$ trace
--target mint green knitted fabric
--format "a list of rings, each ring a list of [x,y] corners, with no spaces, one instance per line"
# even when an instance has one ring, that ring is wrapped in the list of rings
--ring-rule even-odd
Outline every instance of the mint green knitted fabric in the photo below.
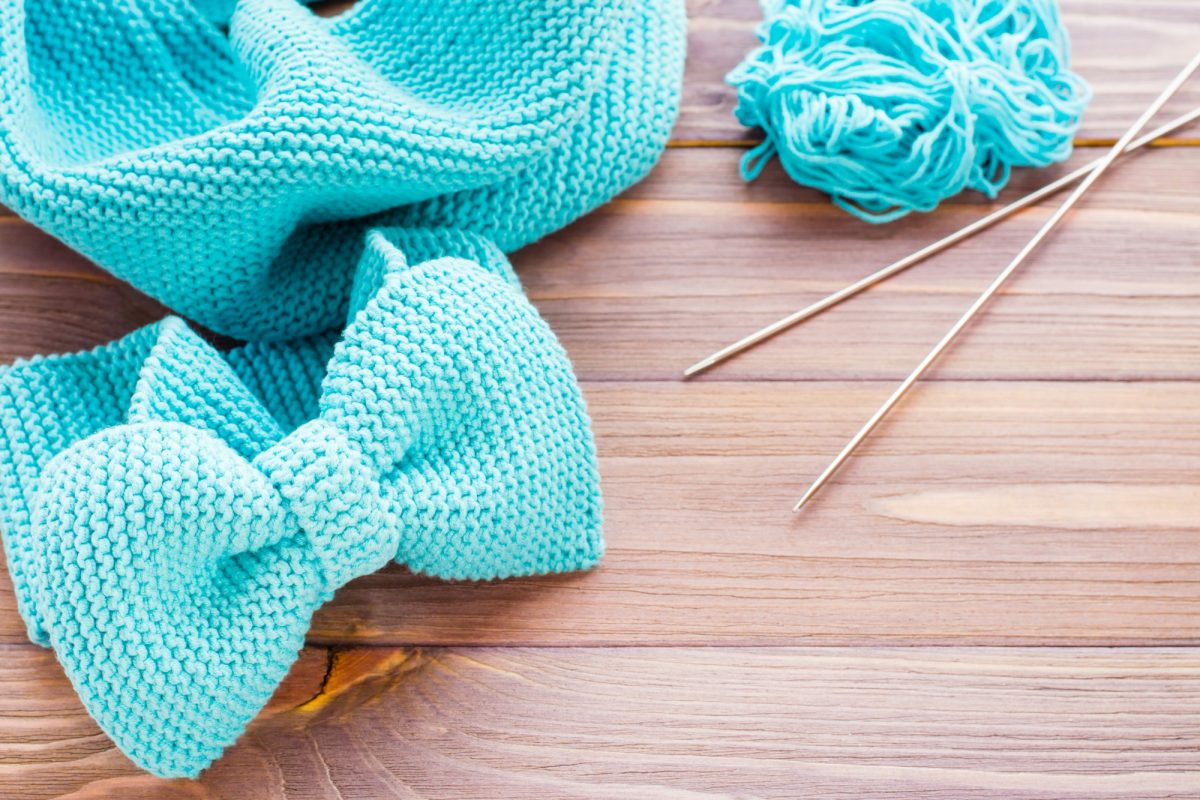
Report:
[[[565,225],[642,177],[658,158],[676,112],[685,40],[682,0],[445,0],[363,0],[338,18],[322,19],[294,0],[0,0],[0,202],[184,316],[251,344],[220,354],[176,317],[89,352],[31,359],[0,370],[0,525],[22,616],[34,641],[52,647],[90,714],[134,762],[161,776],[195,776],[232,742],[261,708],[298,654],[313,611],[339,586],[394,559],[418,572],[446,579],[486,579],[587,569],[602,555],[599,485],[588,419],[566,355],[523,295],[504,254]]]
[[[20,362],[0,371],[0,522],[20,607],[34,641],[52,646],[89,713],[134,762],[161,776],[194,776],[224,750],[263,706],[298,654],[313,613],[337,587],[394,559],[420,573],[451,579],[485,579],[579,570],[595,564],[603,552],[596,457],[583,402],[564,351],[522,293],[502,253],[483,238],[452,231],[380,230],[369,233],[351,296],[351,318],[345,331],[283,343],[258,343],[221,354],[174,317],[92,351]]]
[[[655,162],[668,136],[677,105],[685,42],[683,0],[539,0],[364,0],[335,19],[322,19],[292,0],[195,0],[0,0],[0,202],[176,311],[220,333],[249,340],[284,339],[325,330],[343,320],[353,270],[368,230],[378,226],[451,227],[486,235],[507,253],[564,225],[641,178]]]

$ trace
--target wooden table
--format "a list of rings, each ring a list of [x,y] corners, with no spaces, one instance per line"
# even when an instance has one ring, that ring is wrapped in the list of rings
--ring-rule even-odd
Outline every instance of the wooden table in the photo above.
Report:
[[[684,107],[672,146],[651,178],[598,212],[514,257],[530,293],[572,354],[594,415],[606,488],[609,556],[593,574],[482,585],[438,584],[393,567],[351,583],[315,619],[309,646],[264,715],[199,782],[163,782],[138,773],[87,717],[51,654],[25,642],[7,575],[0,579],[0,797],[9,798],[843,798],[1179,798],[1200,796],[1200,256],[1200,132],[1133,158],[1110,176],[802,516],[788,512],[798,493],[1049,213],[1041,207],[690,384],[679,381],[680,368],[721,345],[973,219],[987,207],[975,194],[887,227],[867,227],[773,172],[747,187],[735,173],[745,139],[720,76],[749,48],[758,10],[753,0],[694,0]],[[77,349],[111,339],[161,316],[163,310],[12,216],[0,218],[0,357]],[[1200,42],[1196,0],[1063,0],[1079,69],[1097,89],[1074,164],[1092,157],[1130,122]],[[1019,173],[1008,199],[1060,172]],[[1170,106],[1176,113],[1200,102],[1196,86]]]

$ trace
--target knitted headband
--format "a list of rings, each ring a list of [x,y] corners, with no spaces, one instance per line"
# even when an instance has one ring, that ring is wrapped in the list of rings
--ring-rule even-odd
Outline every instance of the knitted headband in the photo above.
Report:
[[[337,18],[321,19],[294,0],[241,0],[230,16],[233,0],[8,0],[0,25],[0,202],[169,307],[223,334],[252,340],[289,338],[327,330],[344,318],[353,267],[373,226],[454,227],[486,235],[506,253],[551,232],[612,197],[648,172],[665,143],[676,109],[684,48],[684,18],[681,0],[548,0],[530,3],[519,0],[363,0]]]
[[[159,775],[195,775],[234,740],[265,703],[298,654],[313,613],[337,587],[394,559],[420,572],[445,578],[485,579],[586,569],[602,554],[598,477],[587,417],[565,353],[519,289],[503,254],[481,238],[450,231],[373,231],[357,272],[350,323],[341,338],[327,335],[281,344],[253,344],[221,356],[175,317],[93,351],[22,362],[0,371],[0,513],[10,571],[32,640],[53,647],[89,713],[132,760]]]

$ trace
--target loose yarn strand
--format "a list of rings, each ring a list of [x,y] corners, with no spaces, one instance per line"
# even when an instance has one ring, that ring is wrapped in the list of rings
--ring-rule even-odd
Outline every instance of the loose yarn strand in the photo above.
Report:
[[[1008,181],[1013,167],[1045,166],[1067,158],[1091,89],[1068,68],[1068,41],[1053,0],[765,0],[765,20],[757,31],[762,43],[726,79],[738,90],[737,118],[745,125],[763,129],[766,141],[744,155],[740,174],[753,181],[774,156],[793,181],[829,192],[835,204],[869,222],[888,222],[914,211],[931,211],[940,201],[969,187],[994,198]]]

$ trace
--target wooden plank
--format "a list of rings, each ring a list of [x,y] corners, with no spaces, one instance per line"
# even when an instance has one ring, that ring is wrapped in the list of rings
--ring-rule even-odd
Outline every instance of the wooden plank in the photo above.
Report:
[[[891,644],[1190,644],[1200,642],[1200,389],[1197,383],[939,383],[922,386],[802,516],[788,511],[799,492],[891,388],[883,383],[588,384],[585,388],[595,420],[604,482],[609,553],[593,573],[495,583],[440,583],[393,567],[350,583],[315,617],[311,638],[316,643],[612,645]],[[0,579],[0,643],[24,642],[7,575]]]
[[[776,170],[756,185],[742,186],[729,150],[671,151],[646,183],[555,236],[516,254],[515,261],[532,296],[566,345],[581,375],[588,379],[677,379],[685,365],[959,228],[986,212],[976,196],[966,196],[934,212],[885,227],[868,225],[835,208],[816,192],[796,189]],[[931,374],[932,379],[1175,379],[1200,377],[1200,196],[1200,161],[1189,148],[1147,152],[1116,169],[1010,284]],[[1031,210],[713,371],[706,379],[902,379],[1027,239],[1051,210],[1045,207]],[[1006,200],[1046,183],[1058,170],[1021,173]]]
[[[817,192],[796,189],[775,171],[753,186],[742,186],[729,151],[670,151],[654,175],[623,198],[513,257],[533,299],[563,340],[582,378],[589,380],[677,379],[685,365],[984,214],[977,197],[965,196],[935,212],[886,227],[869,226],[830,206]],[[1200,198],[1200,162],[1189,148],[1150,151],[1116,170],[991,306],[929,377],[933,379],[1175,380],[1200,377]],[[704,379],[901,379],[1034,230],[1048,210],[1039,208],[951,251],[716,370]],[[79,350],[115,338],[166,313],[160,306],[104,274],[57,242],[14,218],[0,220],[0,361],[46,352]],[[1047,181],[1056,171],[1022,172],[1006,199]]]
[[[1072,67],[1092,84],[1095,95],[1080,132],[1081,139],[1115,137],[1123,131],[1195,51],[1195,42],[1200,39],[1200,18],[1193,0],[1144,0],[1134,3],[1117,0],[1061,0],[1065,24],[1072,40]],[[756,0],[689,0],[689,51],[680,116],[672,137],[678,142],[735,140],[760,137],[757,132],[743,128],[732,114],[736,104],[735,91],[724,83],[724,76],[758,43],[752,32],[763,16]],[[1200,102],[1200,90],[1192,87],[1167,108],[1179,114]]]
[[[199,782],[164,782],[135,772],[88,720],[51,657],[25,648],[5,653],[0,711],[0,792],[33,800],[54,797],[296,800],[326,798],[522,798],[841,797],[1139,800],[1193,796],[1199,791],[1200,655],[1195,650],[989,649],[598,649],[338,650],[328,662],[323,651],[309,650],[269,710]]]
[[[0,649],[0,797],[33,800],[60,798],[75,800],[106,800],[117,797],[127,800],[194,800],[221,797],[239,800],[250,797],[267,800],[255,790],[243,790],[239,795],[218,793],[189,781],[162,781],[144,774],[120,752],[87,714],[51,652],[31,645]],[[323,649],[305,650],[255,725],[269,727],[272,714],[287,712],[303,713],[305,701],[320,693],[330,655]],[[283,797],[276,789],[272,797]]]
[[[1186,644],[1200,641],[1200,387],[1193,384],[991,384],[938,384],[920,390],[804,516],[788,512],[797,494],[890,389],[883,385],[808,384],[660,386],[592,385],[587,388],[602,454],[609,553],[603,566],[592,574],[494,584],[440,584],[393,569],[353,582],[315,619],[312,638],[321,642],[611,644],[983,643]]]

